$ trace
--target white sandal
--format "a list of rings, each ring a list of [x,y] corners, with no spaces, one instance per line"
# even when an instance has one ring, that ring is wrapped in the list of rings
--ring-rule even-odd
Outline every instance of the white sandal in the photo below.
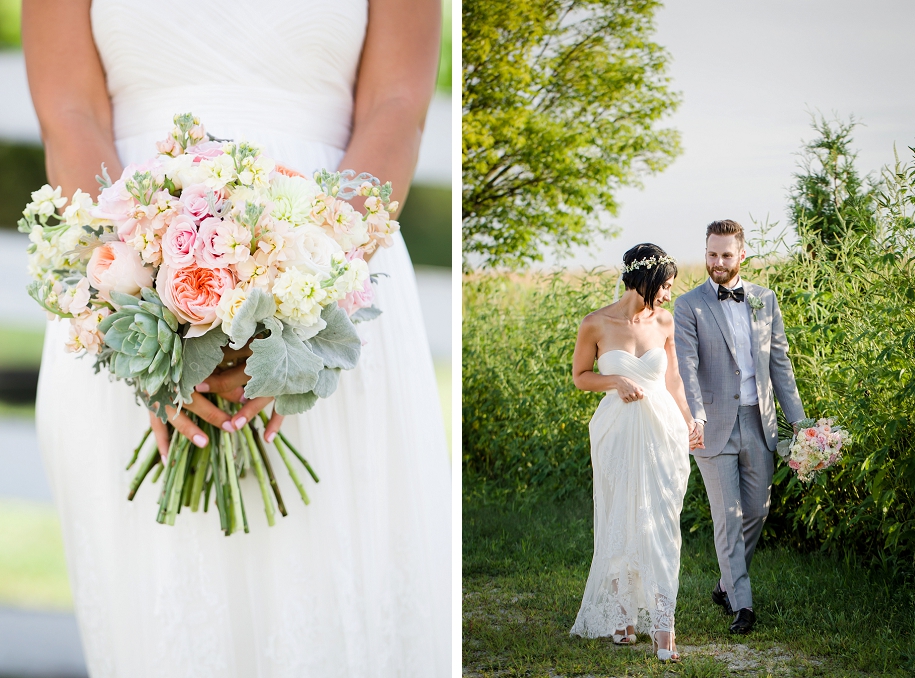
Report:
[[[660,647],[655,635],[662,631],[655,631],[651,633],[653,645],[653,650],[660,661],[665,663],[669,662],[674,663],[679,663],[681,660],[679,653],[675,650]],[[669,644],[673,646],[674,638],[674,634],[669,631]]]
[[[613,643],[616,645],[632,645],[636,643],[637,639],[635,633],[627,635],[624,629],[623,633],[618,634],[613,632],[612,637]]]

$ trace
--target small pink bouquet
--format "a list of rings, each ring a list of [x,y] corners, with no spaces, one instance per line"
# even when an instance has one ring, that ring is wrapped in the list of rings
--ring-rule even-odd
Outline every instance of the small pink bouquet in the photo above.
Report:
[[[29,235],[30,295],[50,314],[70,321],[66,350],[94,356],[96,372],[103,369],[134,387],[137,399],[166,422],[165,405],[178,409],[190,402],[196,387],[223,362],[223,347],[248,348],[246,398],[273,396],[278,414],[300,414],[334,393],[342,371],[356,368],[362,344],[354,325],[381,314],[373,305],[375,276],[370,275],[364,256],[390,244],[399,224],[390,217],[398,205],[390,200],[392,187],[367,174],[321,170],[309,178],[279,166],[254,143],[219,140],[206,133],[198,117],[176,114],[172,131],[157,146],[158,154],[141,164],[128,166],[114,183],[103,167],[98,200],[78,190],[69,201],[48,185],[34,192],[18,228]],[[153,482],[164,473],[158,521],[172,525],[182,506],[206,511],[213,493],[225,534],[248,527],[238,479],[252,469],[257,476],[269,525],[274,525],[274,499],[282,516],[287,514],[257,423],[251,421],[236,433],[219,430],[188,413],[210,438],[207,447],[196,449],[183,436],[173,435],[164,470],[155,444],[143,458],[128,500],[153,469]],[[317,483],[313,469],[280,432],[274,443],[305,504],[309,500],[290,458],[297,457]],[[237,406],[209,394],[217,406],[234,413]],[[136,462],[150,432],[146,433],[127,468]],[[364,198],[364,214],[349,202],[356,197]]]
[[[834,465],[841,457],[841,450],[852,442],[849,432],[837,426],[832,418],[822,418],[818,420],[806,419],[798,423],[798,430],[792,438],[780,441],[777,446],[778,453],[797,474],[799,479],[804,482],[810,482],[822,471]]]

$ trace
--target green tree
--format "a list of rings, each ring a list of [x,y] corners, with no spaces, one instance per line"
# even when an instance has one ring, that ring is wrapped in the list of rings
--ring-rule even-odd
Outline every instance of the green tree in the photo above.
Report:
[[[793,175],[796,182],[789,193],[789,216],[799,235],[811,235],[833,249],[842,238],[849,234],[873,235],[876,227],[876,201],[879,185],[868,177],[861,179],[855,167],[856,153],[851,148],[853,130],[858,124],[852,116],[847,123],[837,119],[829,123],[822,116],[814,117],[811,126],[819,136],[806,144],[800,153],[799,172]]]
[[[595,234],[610,232],[599,216],[618,212],[617,192],[622,185],[639,185],[640,176],[664,169],[681,149],[676,131],[656,128],[659,120],[679,103],[665,75],[669,55],[651,39],[657,0],[463,0],[463,23],[463,250],[465,260],[487,266],[517,266],[541,259],[545,244],[561,249],[577,244],[587,244]]]

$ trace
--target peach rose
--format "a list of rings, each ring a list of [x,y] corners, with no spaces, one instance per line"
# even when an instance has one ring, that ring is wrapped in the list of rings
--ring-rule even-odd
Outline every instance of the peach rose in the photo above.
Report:
[[[124,242],[110,242],[95,248],[87,265],[86,275],[91,285],[99,291],[99,297],[110,302],[109,294],[112,290],[132,295],[138,294],[142,288],[152,286],[152,269],[144,265],[137,251]]]
[[[235,287],[235,279],[230,270],[222,268],[205,268],[194,266],[177,269],[163,264],[160,268],[156,280],[156,288],[165,306],[175,314],[181,322],[190,323],[191,326],[185,336],[189,338],[200,336],[221,323],[216,311],[223,294]]]

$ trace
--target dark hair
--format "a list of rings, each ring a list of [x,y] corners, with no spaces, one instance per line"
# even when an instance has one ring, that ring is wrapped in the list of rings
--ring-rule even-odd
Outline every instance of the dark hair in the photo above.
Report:
[[[650,267],[646,265],[622,273],[622,282],[627,290],[636,290],[644,300],[646,308],[653,308],[655,299],[663,284],[672,277],[676,277],[678,270],[676,265],[672,260],[660,263],[654,262]],[[644,243],[635,246],[626,252],[623,257],[623,263],[627,268],[636,262],[652,258],[659,260],[668,257],[665,251],[656,245],[648,243]]]
[[[725,236],[732,235],[736,236],[738,246],[742,249],[745,247],[745,240],[743,227],[738,222],[728,219],[711,222],[707,227],[706,234],[706,241],[711,234]]]

